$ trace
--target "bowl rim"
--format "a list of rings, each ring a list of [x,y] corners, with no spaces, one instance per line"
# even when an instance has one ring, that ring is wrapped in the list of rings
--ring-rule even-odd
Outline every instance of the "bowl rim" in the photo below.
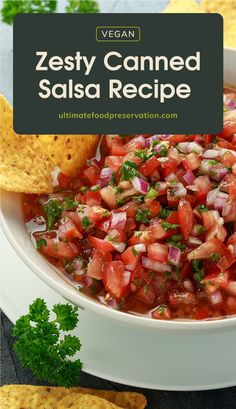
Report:
[[[77,292],[75,292],[73,287],[69,288],[69,285],[63,284],[62,281],[56,280],[45,272],[33,261],[31,259],[27,251],[23,249],[17,241],[14,235],[8,225],[7,218],[3,211],[4,194],[1,194],[0,207],[0,223],[4,233],[8,241],[14,250],[25,264],[41,279],[53,289],[61,295],[67,300],[72,303],[79,306],[79,308],[87,309],[97,314],[101,317],[114,320],[118,323],[146,328],[154,330],[160,329],[161,330],[171,331],[175,330],[188,331],[207,331],[235,327],[236,323],[236,315],[217,319],[207,320],[156,320],[149,317],[136,315],[112,309],[101,303]],[[223,50],[236,55],[236,49],[227,47]],[[7,194],[16,194],[13,192],[7,192]],[[36,251],[32,245],[32,250]]]

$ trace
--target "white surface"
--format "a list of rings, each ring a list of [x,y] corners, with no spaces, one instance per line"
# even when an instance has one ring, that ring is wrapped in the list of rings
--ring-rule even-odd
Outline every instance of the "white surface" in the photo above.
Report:
[[[178,390],[192,390],[216,388],[236,385],[236,356],[235,352],[236,338],[236,328],[232,330],[228,329],[223,332],[201,332],[173,334],[157,330],[151,331],[140,328],[129,328],[94,315],[90,312],[81,310],[78,332],[82,345],[80,357],[84,364],[84,371],[103,378],[130,385],[155,389]],[[27,268],[11,247],[0,230],[1,256],[1,307],[7,315],[13,322],[21,315],[26,313],[28,306],[36,297],[43,297],[49,305],[60,302],[64,302],[63,298],[51,289]]]

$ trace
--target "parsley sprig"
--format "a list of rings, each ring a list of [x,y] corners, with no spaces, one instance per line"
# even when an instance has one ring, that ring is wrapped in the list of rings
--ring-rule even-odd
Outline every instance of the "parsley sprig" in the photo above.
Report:
[[[69,304],[57,304],[53,306],[52,311],[55,315],[55,319],[50,322],[50,312],[44,300],[39,298],[30,305],[28,314],[20,317],[16,322],[13,328],[13,334],[16,339],[13,347],[19,358],[22,365],[26,368],[30,368],[35,376],[39,379],[57,385],[68,387],[77,385],[82,366],[82,362],[78,359],[72,361],[66,357],[73,357],[76,352],[80,350],[81,346],[80,340],[76,336],[68,335],[61,336],[60,331],[71,331],[76,327],[78,320],[78,308]]]

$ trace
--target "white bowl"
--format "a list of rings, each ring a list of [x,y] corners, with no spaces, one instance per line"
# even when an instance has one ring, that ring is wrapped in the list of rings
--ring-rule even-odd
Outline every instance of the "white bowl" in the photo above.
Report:
[[[76,289],[72,282],[50,264],[36,251],[26,230],[22,215],[20,195],[15,193],[6,192],[4,191],[1,196],[1,223],[6,236],[14,249],[31,270],[35,273],[45,282],[70,302],[82,308],[90,310],[97,314],[99,314],[105,318],[111,319],[129,326],[129,327],[140,326],[144,328],[177,331],[182,330],[189,331],[208,331],[216,329],[232,328],[236,328],[236,317],[222,318],[218,320],[200,321],[165,321],[150,319],[151,318],[137,316],[111,309],[81,293]],[[224,83],[230,85],[236,84],[236,49],[224,49]]]

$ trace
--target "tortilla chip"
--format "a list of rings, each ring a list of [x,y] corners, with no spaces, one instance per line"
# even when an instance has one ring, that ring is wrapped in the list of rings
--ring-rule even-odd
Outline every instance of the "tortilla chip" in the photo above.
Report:
[[[83,394],[75,393],[71,393],[59,401],[57,409],[112,409],[120,409],[122,408],[106,400],[95,395]]]
[[[224,20],[224,46],[236,48],[236,0],[202,0],[201,3],[198,3],[194,0],[172,0],[168,6],[162,12],[167,13],[218,13],[222,15]]]
[[[6,409],[57,409],[58,403],[63,396],[62,394],[52,394],[50,387],[38,387],[23,385],[6,385],[0,388],[0,407]]]
[[[113,403],[119,407],[126,409],[143,409],[146,407],[147,403],[145,396],[139,393],[133,392],[120,392],[105,390],[99,390],[87,388],[77,387],[71,388],[39,386],[27,385],[6,385],[0,388],[2,398],[4,403],[9,399],[9,402],[17,402],[17,406],[6,406],[7,409],[18,409],[21,407],[25,409],[28,409],[28,407],[18,405],[18,401],[22,403],[22,397],[27,395],[32,398],[33,394],[35,400],[38,401],[40,396],[53,403],[55,398],[57,403],[60,400],[71,393],[88,394],[97,396]],[[33,406],[29,409],[36,409]],[[0,407],[5,407],[1,404]],[[40,405],[38,409],[41,409]],[[51,409],[54,409],[53,405]]]
[[[86,162],[86,160],[94,156],[98,143],[99,139],[99,135],[39,135],[39,139],[45,152],[50,158],[54,165],[59,167],[63,173],[70,177],[75,177],[78,173],[81,168]]]
[[[52,168],[52,164],[49,157],[42,148],[38,139],[32,135],[17,135],[13,130],[13,116],[12,109],[4,97],[0,95],[0,186],[6,190],[17,192],[36,193],[46,193],[51,192],[53,187],[50,173]]]
[[[16,192],[33,193],[39,194],[52,192],[53,188],[51,171],[57,165],[63,173],[70,177],[75,177],[88,158],[91,158],[95,153],[99,139],[99,135],[19,135],[14,132],[13,127],[13,114],[12,109],[4,97],[0,94],[0,185],[3,189]]]
[[[202,11],[201,6],[198,4],[197,4],[195,0],[172,0],[163,11],[163,13],[201,13]]]
[[[210,13],[218,13],[222,15],[224,20],[224,45],[227,47],[231,47],[236,48],[236,0],[203,0],[201,4],[205,12]]]

